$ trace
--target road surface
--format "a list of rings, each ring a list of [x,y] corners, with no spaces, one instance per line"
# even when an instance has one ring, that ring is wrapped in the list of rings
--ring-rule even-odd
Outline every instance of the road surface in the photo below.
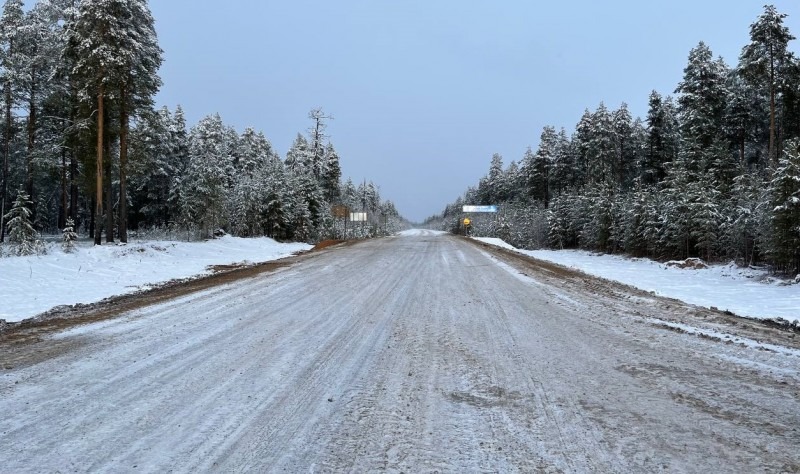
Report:
[[[748,347],[744,336],[733,343],[687,333],[668,321],[703,321],[702,312],[672,301],[653,298],[587,277],[566,277],[454,237],[426,231],[326,250],[287,268],[124,313],[118,317],[61,331],[38,343],[65,348],[46,357],[4,360],[0,343],[0,472],[375,472],[800,472],[800,350],[764,344]]]

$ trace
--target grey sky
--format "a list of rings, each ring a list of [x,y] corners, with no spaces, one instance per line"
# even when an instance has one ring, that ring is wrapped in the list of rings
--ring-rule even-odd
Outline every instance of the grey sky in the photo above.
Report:
[[[570,134],[585,108],[593,109],[603,100],[610,109],[626,102],[634,116],[645,116],[649,91],[671,94],[680,80],[690,50],[702,40],[732,65],[749,38],[749,26],[763,10],[766,0],[576,1],[524,1],[344,0],[340,1],[202,0],[157,0],[150,2],[165,59],[161,72],[164,85],[158,97],[159,105],[183,105],[190,126],[214,111],[240,131],[248,125],[264,132],[283,156],[297,133],[309,127],[308,110],[320,106],[335,117],[327,129],[342,159],[343,174],[358,182],[366,177],[380,186],[382,198],[393,200],[403,215],[417,221],[438,212],[487,172],[492,153],[501,153],[506,164],[521,158],[527,146],[537,147],[543,125],[565,126]],[[779,11],[789,14],[787,25],[795,36],[800,35],[800,4],[795,0],[774,1]]]

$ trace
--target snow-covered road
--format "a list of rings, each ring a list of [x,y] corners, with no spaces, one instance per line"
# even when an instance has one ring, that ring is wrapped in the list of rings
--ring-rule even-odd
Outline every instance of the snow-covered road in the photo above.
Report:
[[[464,240],[431,232],[421,231],[324,251],[291,267],[50,336],[69,349],[45,361],[9,363],[0,351],[0,469],[4,472],[377,472],[798,472],[800,464],[800,352],[765,350],[694,335],[658,322],[660,308],[645,302],[646,312],[635,309],[636,297],[620,297],[602,305],[574,288],[552,286],[547,278],[520,271]]]

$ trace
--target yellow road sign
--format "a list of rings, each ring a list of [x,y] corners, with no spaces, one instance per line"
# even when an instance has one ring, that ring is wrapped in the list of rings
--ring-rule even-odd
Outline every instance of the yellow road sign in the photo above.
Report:
[[[470,218],[465,218],[463,219],[463,223],[465,226],[469,226],[471,223],[471,222]]]

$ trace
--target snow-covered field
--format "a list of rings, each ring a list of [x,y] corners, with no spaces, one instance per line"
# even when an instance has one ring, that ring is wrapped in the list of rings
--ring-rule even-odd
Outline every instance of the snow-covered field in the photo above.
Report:
[[[789,285],[773,281],[765,271],[738,267],[733,263],[725,265],[713,265],[705,269],[681,269],[649,260],[571,250],[556,251],[552,250],[519,250],[497,238],[475,238],[483,242],[517,251],[535,258],[548,261],[579,270],[589,274],[616,281],[659,295],[677,299],[695,305],[730,311],[740,316],[762,319],[781,318],[791,321],[800,320],[800,284]]]
[[[227,236],[214,240],[202,242],[146,241],[124,245],[91,246],[88,242],[79,245],[75,253],[66,254],[56,245],[51,245],[47,255],[39,256],[0,258],[0,318],[10,322],[21,321],[60,305],[96,302],[107,297],[132,292],[161,282],[209,273],[209,266],[246,262],[255,263],[274,260],[311,248],[309,244],[299,243],[283,244],[268,238],[246,239]]]

